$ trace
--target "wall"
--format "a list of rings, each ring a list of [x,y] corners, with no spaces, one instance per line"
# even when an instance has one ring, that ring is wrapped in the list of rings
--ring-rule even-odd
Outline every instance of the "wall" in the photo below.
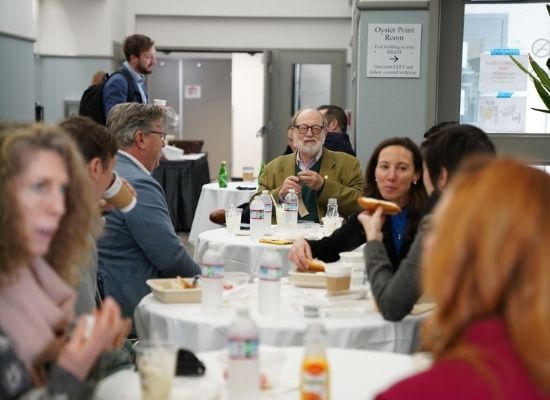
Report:
[[[0,54],[3,54],[0,58],[0,120],[21,121],[34,120],[34,99],[35,87],[33,53],[33,44],[35,36],[33,21],[33,0],[21,0],[16,2],[12,0],[0,0]]]
[[[21,121],[34,121],[34,115],[35,88],[34,77],[33,43],[29,41],[6,36],[0,35],[0,54],[5,55],[10,55],[0,57],[0,89],[0,120]]]
[[[402,10],[389,8],[385,10],[365,10],[361,11],[358,29],[356,33],[358,40],[357,65],[356,70],[357,82],[355,87],[356,105],[355,113],[356,149],[357,154],[361,161],[362,166],[366,165],[367,161],[377,144],[385,138],[396,136],[408,136],[419,144],[426,129],[428,94],[428,49],[429,15],[428,10]],[[421,38],[420,78],[378,78],[366,77],[367,35],[369,23],[406,23],[422,25]]]
[[[41,79],[38,83],[38,90],[36,96],[38,102],[44,106],[44,118],[46,122],[55,122],[64,118],[64,105],[65,100],[74,101],[79,101],[84,90],[89,86],[92,76],[97,70],[111,71],[111,60],[107,58],[82,58],[60,57],[37,57],[37,68],[40,72]]]

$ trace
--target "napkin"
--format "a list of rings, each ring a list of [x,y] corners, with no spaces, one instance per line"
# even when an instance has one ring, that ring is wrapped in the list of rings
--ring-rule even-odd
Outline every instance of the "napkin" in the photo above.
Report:
[[[284,239],[277,239],[263,238],[258,241],[261,243],[278,245],[288,245],[292,244],[292,240]]]

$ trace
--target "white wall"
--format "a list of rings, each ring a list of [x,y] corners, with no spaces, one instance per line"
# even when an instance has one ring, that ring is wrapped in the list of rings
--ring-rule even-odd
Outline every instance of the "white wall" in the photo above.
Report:
[[[234,53],[232,57],[231,91],[232,113],[232,158],[230,175],[236,177],[242,176],[242,166],[254,166],[255,175],[258,175],[262,154],[262,137],[256,137],[256,132],[263,126],[264,76],[263,54],[258,53],[252,56],[245,53]]]
[[[121,42],[126,33],[125,0],[41,0],[39,8],[38,29],[39,33],[36,50],[39,54],[70,56],[112,56],[112,41]]]
[[[34,39],[36,36],[33,19],[33,0],[0,0],[0,33],[4,33],[23,37],[31,39]]]
[[[317,49],[348,49],[351,37],[351,7],[348,0],[283,0],[270,2],[253,0],[237,0],[233,1],[219,0],[208,1],[184,0],[179,1],[163,0],[152,2],[148,0],[134,0],[127,3],[128,21],[135,21],[135,27],[128,26],[129,30],[134,30],[148,35],[154,39],[159,47],[168,47],[184,49],[198,49],[202,48],[234,50],[271,48],[275,49],[292,48]]]

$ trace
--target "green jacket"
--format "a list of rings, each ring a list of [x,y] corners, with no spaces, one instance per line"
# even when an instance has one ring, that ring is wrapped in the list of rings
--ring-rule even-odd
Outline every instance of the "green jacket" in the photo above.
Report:
[[[357,158],[345,153],[331,151],[324,148],[322,156],[319,174],[325,179],[324,185],[317,194],[317,212],[320,219],[325,216],[328,199],[334,196],[338,201],[338,212],[346,218],[358,209],[357,198],[361,196],[363,184],[360,163]],[[264,172],[259,178],[259,186],[256,194],[261,194],[262,190],[268,189],[275,201],[279,201],[279,191],[284,180],[289,176],[295,174],[296,162],[296,153],[277,157],[266,165]]]

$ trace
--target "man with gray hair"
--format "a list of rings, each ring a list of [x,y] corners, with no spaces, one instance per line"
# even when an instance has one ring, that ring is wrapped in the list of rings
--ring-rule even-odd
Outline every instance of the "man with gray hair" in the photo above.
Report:
[[[321,112],[315,109],[305,109],[296,113],[291,122],[291,127],[297,149],[295,153],[277,157],[266,165],[264,172],[259,178],[258,194],[265,189],[269,190],[272,196],[281,203],[290,189],[294,189],[301,199],[303,206],[299,212],[299,219],[318,222],[325,216],[328,199],[333,197],[338,199],[338,210],[345,218],[358,209],[356,201],[361,194],[362,182],[360,163],[357,158],[343,152],[329,150],[323,147],[327,133],[326,128],[326,121]]]
[[[151,278],[164,278],[180,276],[192,276],[200,274],[200,267],[188,254],[178,238],[170,219],[163,189],[150,174],[159,164],[162,149],[165,145],[166,134],[164,130],[165,114],[162,107],[138,103],[121,103],[112,108],[107,120],[107,127],[116,137],[119,149],[117,157],[116,172],[127,180],[136,190],[138,201],[136,206],[130,212],[124,213],[116,210],[107,215],[104,235],[98,240],[99,260],[98,285],[103,295],[114,297],[120,305],[125,316],[132,316],[136,305],[150,290],[145,281]]]

